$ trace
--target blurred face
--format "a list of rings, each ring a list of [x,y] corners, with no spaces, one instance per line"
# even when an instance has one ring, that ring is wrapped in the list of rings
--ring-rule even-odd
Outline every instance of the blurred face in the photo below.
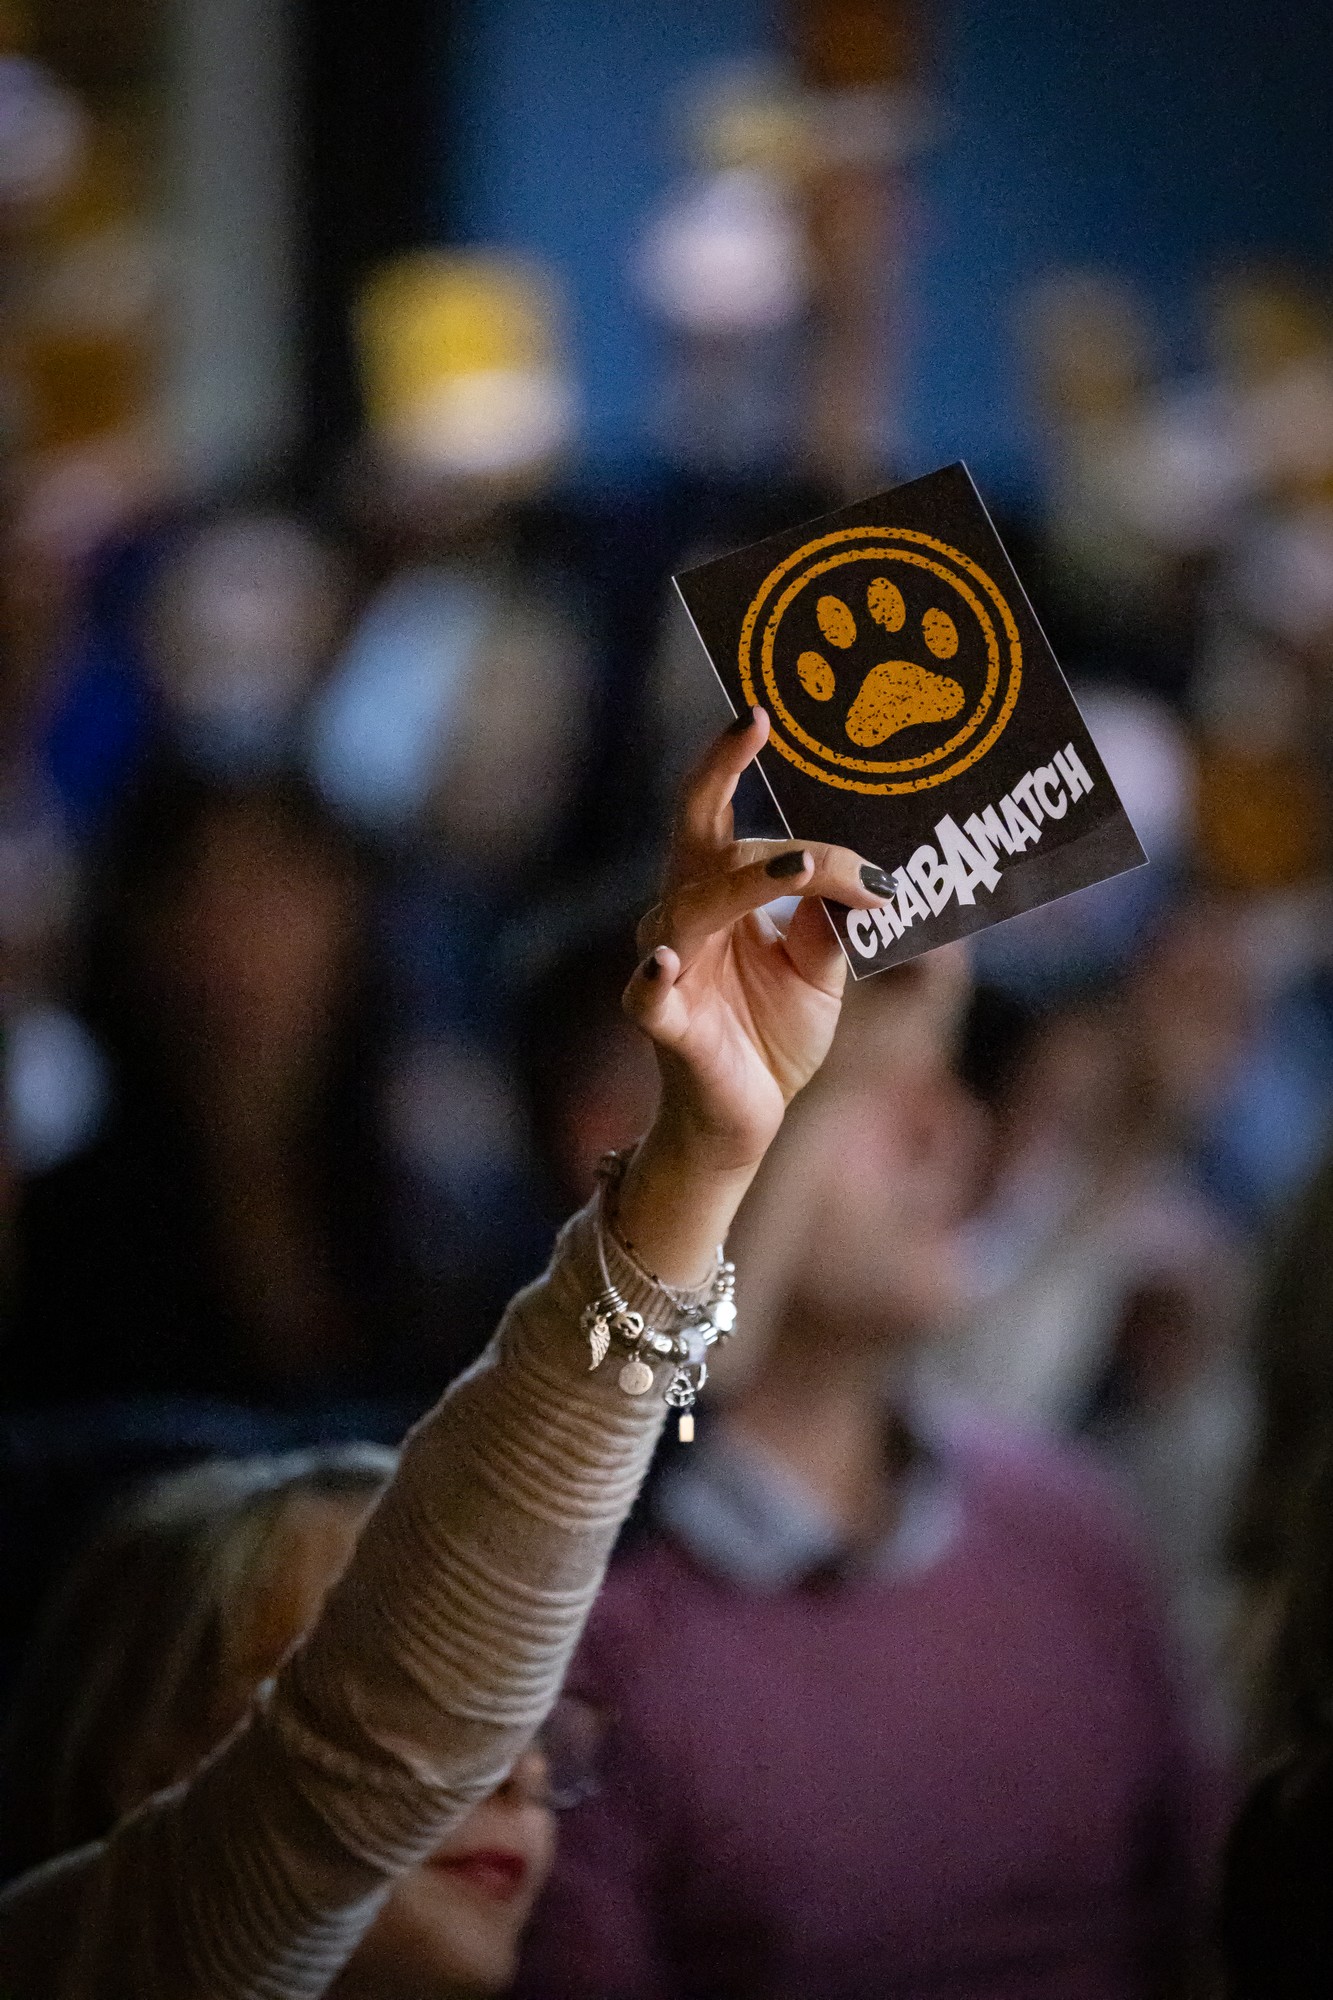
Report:
[[[432,825],[454,855],[489,870],[513,866],[542,845],[567,799],[582,735],[586,697],[579,658],[562,626],[526,611],[520,614],[500,601],[495,608],[495,628],[472,664],[468,697],[460,706],[442,752],[431,804]]]
[[[206,822],[182,887],[159,927],[158,953],[183,1020],[196,1024],[220,1051],[234,1056],[292,1051],[321,1040],[336,1013],[358,917],[357,886],[336,857],[278,824],[259,804],[222,809]]]
[[[504,1991],[514,1977],[523,1928],[552,1865],[555,1836],[555,1816],[543,1802],[547,1766],[540,1749],[527,1750],[501,1787],[473,1809],[427,1862],[402,1879],[333,1991],[340,2000],[415,2000],[457,1992],[486,1994]],[[230,1661],[205,1740],[181,1764],[185,1770],[235,1724],[262,1683],[313,1621],[327,1591],[349,1558],[365,1509],[349,1502],[305,1494],[291,1500],[255,1577],[241,1627],[232,1638]]]
[[[808,1119],[798,1140],[808,1169],[805,1248],[796,1283],[797,1298],[822,1329],[839,1325],[858,1343],[870,1335],[887,1344],[913,1338],[957,1310],[962,1299],[957,1230],[974,1182],[983,1125],[966,1095],[946,1076],[919,1075],[853,1092],[841,1089],[818,1108],[814,1131]]]
[[[1070,1154],[1097,1157],[1122,1143],[1126,1129],[1131,1056],[1112,1013],[1094,1005],[1054,1014],[1038,1030],[994,1127],[996,1144],[989,1164],[992,1182],[1002,1176],[1008,1158],[1013,1154],[1063,1159]]]
[[[1171,1121],[1186,1127],[1207,1116],[1228,1085],[1255,1023],[1256,997],[1253,970],[1247,963],[1237,911],[1229,907],[1201,905],[1181,911],[1137,976],[1130,993],[1131,1027],[1151,1076],[1161,1109]]]
[[[521,1758],[505,1784],[477,1806],[425,1864],[403,1879],[333,1992],[344,2000],[420,2000],[423,1995],[459,1991],[490,1994],[505,1991],[515,1976],[522,1933],[554,1859],[554,1815],[541,1802],[546,1762],[535,1748]]]
[[[331,557],[311,533],[295,520],[263,514],[234,516],[201,530],[172,568],[158,607],[156,668],[170,704],[195,740],[222,750],[252,748],[276,738],[302,698],[333,641],[342,610],[343,582]]]

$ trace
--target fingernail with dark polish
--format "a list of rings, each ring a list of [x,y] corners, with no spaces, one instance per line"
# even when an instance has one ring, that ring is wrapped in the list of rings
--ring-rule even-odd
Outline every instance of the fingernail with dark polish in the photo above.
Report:
[[[767,875],[776,879],[789,878],[803,873],[810,864],[810,857],[804,850],[797,850],[774,856],[766,866]]]
[[[754,718],[753,711],[749,710],[739,715],[728,725],[727,734],[738,736],[746,732],[753,724]]]
[[[893,894],[894,887],[892,879],[885,870],[872,864],[863,864],[859,872],[861,882],[866,889],[877,895],[888,897]]]
[[[641,969],[642,975],[645,980],[651,981],[657,979],[662,971],[662,964],[656,950],[644,960]]]

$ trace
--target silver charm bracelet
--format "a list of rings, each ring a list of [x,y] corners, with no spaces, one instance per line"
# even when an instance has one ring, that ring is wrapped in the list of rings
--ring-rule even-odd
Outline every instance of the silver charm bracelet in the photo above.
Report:
[[[675,1361],[676,1367],[665,1392],[665,1402],[678,1412],[678,1438],[685,1444],[694,1437],[694,1405],[707,1377],[707,1349],[732,1335],[736,1326],[735,1268],[719,1245],[708,1296],[703,1303],[688,1299],[646,1269],[620,1231],[612,1229],[618,1249],[644,1281],[665,1295],[681,1316],[676,1330],[670,1333],[647,1328],[642,1315],[632,1309],[610,1279],[606,1257],[607,1203],[617,1189],[632,1154],[608,1153],[599,1164],[599,1192],[594,1218],[596,1246],[603,1291],[581,1314],[580,1328],[590,1347],[590,1372],[602,1366],[613,1346],[625,1356],[618,1374],[619,1387],[628,1396],[640,1396],[653,1387],[655,1366]]]

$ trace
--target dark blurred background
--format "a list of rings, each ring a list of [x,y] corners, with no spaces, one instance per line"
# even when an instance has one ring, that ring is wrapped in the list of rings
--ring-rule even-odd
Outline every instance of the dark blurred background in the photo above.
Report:
[[[1333,1115],[1328,832],[1333,752],[1333,194],[1326,107],[1333,16],[1310,6],[986,4],[976,0],[695,0],[627,7],[586,0],[387,0],[371,11],[294,0],[19,0],[0,6],[0,993],[4,1030],[0,1518],[12,1654],[41,1584],[102,1499],[138,1473],[212,1452],[367,1433],[389,1439],[476,1349],[608,1147],[643,1127],[653,1071],[616,1012],[676,776],[726,708],[668,593],[671,569],[962,456],[980,482],[1153,861],[1147,870],[985,936],[956,1062],[985,1129],[963,1234],[974,1303],[939,1346],[940,1371],[1008,1413],[1105,1450],[1154,1523],[1185,1630],[1221,1690],[1239,1561],[1263,1572],[1276,1532],[1258,1502],[1238,1549],[1228,1527],[1247,1469],[1307,1450],[1333,1369],[1262,1303],[1265,1261],[1318,1180]]]

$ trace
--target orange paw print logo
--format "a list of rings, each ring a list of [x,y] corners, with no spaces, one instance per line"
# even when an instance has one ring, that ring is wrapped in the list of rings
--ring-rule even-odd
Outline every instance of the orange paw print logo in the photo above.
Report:
[[[805,544],[768,575],[749,608],[742,629],[739,664],[746,697],[770,710],[773,748],[823,784],[866,793],[904,793],[941,785],[986,756],[1012,715],[1021,683],[1022,647],[1010,607],[992,579],[969,556],[919,531],[869,527],[846,529]]]
[[[904,658],[877,662],[866,672],[845,719],[844,728],[849,741],[865,749],[873,749],[898,732],[915,725],[952,721],[964,707],[964,689],[956,679]],[[816,600],[816,621],[827,644],[845,651],[857,647],[858,627],[853,611],[839,596],[825,593]],[[886,633],[899,634],[908,621],[902,592],[888,577],[876,576],[866,589],[866,612]],[[830,701],[838,690],[835,672],[824,653],[807,649],[798,656],[797,673],[802,687],[813,700]],[[932,605],[921,616],[921,635],[927,649],[940,661],[953,659],[959,644],[957,627],[947,612]]]

